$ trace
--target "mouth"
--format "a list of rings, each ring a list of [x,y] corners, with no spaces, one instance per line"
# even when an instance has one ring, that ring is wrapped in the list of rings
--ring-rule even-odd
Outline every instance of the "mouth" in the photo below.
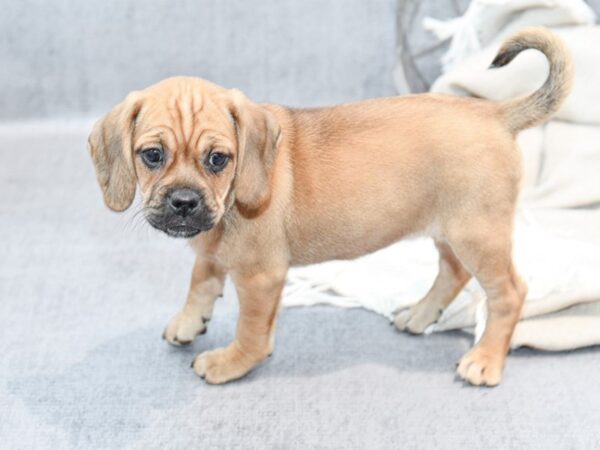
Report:
[[[195,236],[199,234],[202,230],[202,229],[186,225],[177,225],[173,226],[167,227],[162,230],[169,236],[177,238],[190,238]]]
[[[210,230],[214,225],[212,218],[212,216],[193,218],[177,218],[170,216],[152,214],[146,217],[150,225],[154,228],[167,234],[168,236],[176,238],[191,238],[201,233],[201,232]]]

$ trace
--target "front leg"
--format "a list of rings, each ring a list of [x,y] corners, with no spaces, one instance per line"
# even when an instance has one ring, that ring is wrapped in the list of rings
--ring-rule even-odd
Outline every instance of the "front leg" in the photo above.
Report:
[[[163,336],[171,345],[183,345],[190,344],[195,337],[206,332],[206,324],[211,319],[215,301],[222,294],[225,275],[225,271],[215,263],[198,256],[195,263],[192,276],[191,284],[186,303],[182,309],[170,322],[164,332]]]
[[[232,277],[237,289],[240,306],[240,312],[235,339],[226,347],[202,353],[195,358],[192,364],[194,371],[208,382],[212,384],[219,384],[242,377],[272,353],[274,344],[274,336],[278,311],[287,268],[258,273],[248,274],[234,273]]]

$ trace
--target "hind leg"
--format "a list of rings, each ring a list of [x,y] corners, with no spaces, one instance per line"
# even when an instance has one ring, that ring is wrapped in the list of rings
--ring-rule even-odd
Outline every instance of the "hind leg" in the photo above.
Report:
[[[450,238],[450,243],[457,255],[469,270],[477,279],[487,295],[488,316],[485,330],[479,342],[466,354],[462,357],[457,369],[458,375],[464,380],[474,385],[496,386],[500,382],[514,328],[520,317],[522,306],[526,293],[526,286],[516,273],[512,260],[512,216],[508,215],[511,221],[507,223],[507,217],[496,217],[497,221],[481,220],[469,227],[472,234],[466,235],[463,230]]]
[[[394,324],[400,331],[407,331],[414,334],[421,334],[430,325],[436,322],[444,310],[452,301],[471,277],[448,244],[441,241],[435,241],[439,254],[439,271],[433,285],[425,297],[412,307],[399,310],[395,312]]]

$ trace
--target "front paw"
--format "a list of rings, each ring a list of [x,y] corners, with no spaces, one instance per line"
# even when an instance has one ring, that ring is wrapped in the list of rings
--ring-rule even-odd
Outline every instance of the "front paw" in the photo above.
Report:
[[[240,378],[244,376],[260,362],[263,358],[254,358],[247,354],[241,351],[235,342],[226,347],[204,352],[196,356],[192,363],[192,367],[195,373],[210,384],[220,384]]]
[[[196,336],[203,334],[207,331],[207,322],[211,319],[200,316],[202,315],[185,313],[185,311],[181,311],[170,321],[163,334],[163,338],[167,340],[170,344],[177,346],[186,345],[190,344]]]
[[[481,386],[495,386],[500,383],[505,363],[506,357],[505,353],[489,350],[479,344],[462,357],[457,368],[457,375],[462,379],[472,385]]]

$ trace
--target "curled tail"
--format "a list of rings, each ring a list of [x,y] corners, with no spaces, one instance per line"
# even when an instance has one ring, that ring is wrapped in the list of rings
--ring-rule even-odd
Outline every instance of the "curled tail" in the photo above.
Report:
[[[505,124],[514,133],[526,128],[532,127],[550,118],[560,107],[570,92],[571,88],[573,72],[572,62],[569,52],[559,38],[549,31],[540,27],[530,27],[522,30],[509,37],[502,45],[490,68],[496,68],[504,66],[511,62],[519,53],[527,49],[537,49],[545,55],[549,62],[549,74],[542,87],[530,95],[500,102]]]

